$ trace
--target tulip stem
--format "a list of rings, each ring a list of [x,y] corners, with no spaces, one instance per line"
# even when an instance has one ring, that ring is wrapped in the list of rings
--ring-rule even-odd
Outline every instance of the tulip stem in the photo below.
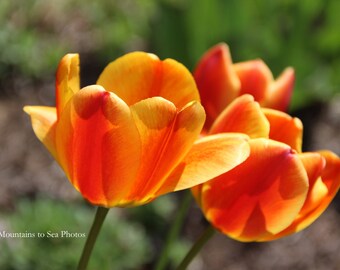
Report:
[[[100,231],[101,227],[108,212],[109,208],[99,207],[98,206],[97,211],[94,220],[87,239],[78,265],[78,270],[85,270],[87,267],[92,251],[98,235]]]
[[[154,269],[157,270],[162,270],[166,268],[168,263],[169,257],[169,251],[175,240],[178,236],[189,208],[191,204],[192,196],[190,192],[186,191],[182,200],[178,211],[174,221],[167,235],[166,241],[161,254],[158,260]]]
[[[209,225],[195,243],[184,258],[180,264],[177,268],[177,270],[185,270],[201,249],[206,243],[214,234],[216,232],[214,228],[210,225]]]

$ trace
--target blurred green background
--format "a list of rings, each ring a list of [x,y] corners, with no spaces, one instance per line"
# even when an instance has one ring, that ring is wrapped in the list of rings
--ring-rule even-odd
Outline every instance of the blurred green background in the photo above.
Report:
[[[23,76],[40,80],[54,73],[57,64],[61,57],[68,52],[80,52],[85,69],[100,67],[97,72],[109,62],[126,52],[133,50],[144,50],[154,52],[162,58],[170,57],[180,61],[192,70],[198,60],[208,48],[222,41],[229,43],[234,62],[243,61],[256,58],[262,58],[277,76],[286,66],[294,66],[297,78],[292,108],[299,108],[318,100],[326,101],[340,90],[340,46],[339,23],[340,2],[336,0],[303,0],[299,1],[287,0],[270,1],[262,0],[158,0],[127,0],[105,1],[96,0],[85,3],[80,0],[62,0],[56,1],[32,0],[0,1],[0,80],[4,81],[13,76]],[[91,74],[94,80],[97,74]]]
[[[220,42],[226,42],[230,47],[234,63],[262,57],[276,77],[286,66],[295,67],[296,81],[291,111],[300,112],[319,104],[329,104],[340,91],[340,1],[334,0],[295,1],[291,0],[136,0],[95,1],[67,0],[50,1],[44,0],[0,0],[0,129],[1,135],[0,178],[2,186],[0,190],[0,230],[15,231],[59,231],[65,229],[87,233],[94,214],[94,209],[86,204],[74,190],[58,167],[34,136],[27,117],[22,113],[22,106],[26,104],[54,105],[54,76],[57,65],[62,56],[70,52],[80,52],[82,85],[93,84],[107,63],[127,52],[137,50],[153,52],[161,58],[174,58],[193,70],[198,60],[207,49]],[[178,196],[166,196],[147,206],[124,210],[112,209],[95,250],[90,269],[150,269],[158,254],[166,232],[176,210]],[[267,269],[282,264],[283,269],[312,269],[316,263],[307,255],[296,262],[285,249],[295,247],[309,250],[308,254],[320,257],[330,268],[333,253],[324,248],[317,249],[318,238],[313,231],[307,231],[310,241],[297,246],[298,236],[277,242],[276,246],[245,245],[228,240],[221,249],[228,248],[217,257],[212,256],[196,261],[192,269],[226,269],[215,265],[224,257],[230,265],[237,265],[233,269]],[[84,239],[0,239],[0,269],[71,269],[75,267]],[[183,232],[193,238],[204,224],[198,209],[193,206],[193,211]],[[185,240],[176,242],[170,253],[172,264],[181,259],[189,243]],[[256,250],[276,250],[280,250],[279,255],[272,254],[265,264]],[[323,239],[340,239],[332,227],[323,234]],[[329,215],[333,221],[338,219],[337,211]],[[315,111],[307,111],[314,122]],[[235,250],[234,257],[227,257],[226,253],[232,254],[231,247]],[[212,254],[218,254],[215,243]],[[333,244],[332,249],[337,250],[339,244]],[[208,265],[213,257],[215,264]],[[320,262],[320,270],[325,265]]]

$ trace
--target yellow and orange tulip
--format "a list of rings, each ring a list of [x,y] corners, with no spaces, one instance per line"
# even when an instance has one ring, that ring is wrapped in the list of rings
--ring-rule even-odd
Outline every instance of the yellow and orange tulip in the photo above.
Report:
[[[161,61],[154,55],[141,52],[135,52],[126,55],[109,64],[101,74],[96,84],[81,89],[79,75],[79,58],[77,54],[68,54],[60,61],[56,78],[56,107],[34,106],[27,106],[23,109],[30,115],[35,134],[58,162],[73,185],[90,203],[106,207],[121,206],[134,206],[144,204],[163,194],[192,187],[217,176],[233,168],[245,160],[249,154],[248,136],[240,134],[219,134],[198,139],[205,120],[205,112],[199,101],[199,94],[192,76],[184,66],[174,60],[168,59]]]
[[[284,111],[286,111],[289,105],[294,83],[294,70],[288,66],[275,81],[269,67],[261,59],[252,60],[233,64],[228,45],[220,43],[209,50],[204,54],[198,63],[194,72],[194,76],[201,96],[202,102],[207,114],[207,119],[204,127],[208,129],[224,108],[236,98],[244,94],[251,94],[262,106]]]
[[[240,241],[270,241],[299,231],[305,228],[320,216],[333,199],[340,186],[340,158],[331,152],[327,151],[301,153],[302,139],[302,124],[299,119],[291,117],[283,112],[270,109],[262,109],[251,95],[243,95],[232,102],[219,116],[210,129],[210,135],[222,132],[239,132],[247,134],[250,138],[250,156],[246,161],[233,169],[219,176],[192,189],[194,195],[204,214],[210,223],[223,233]]]

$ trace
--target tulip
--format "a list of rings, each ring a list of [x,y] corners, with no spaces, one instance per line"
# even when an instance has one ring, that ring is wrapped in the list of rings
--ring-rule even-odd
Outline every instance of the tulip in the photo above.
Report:
[[[205,128],[209,129],[212,123],[223,110],[229,104],[236,98],[244,94],[251,94],[262,106],[283,111],[287,110],[289,105],[292,93],[294,81],[294,70],[290,67],[286,68],[276,80],[274,80],[272,73],[266,64],[261,59],[252,60],[233,64],[229,49],[226,44],[221,43],[208,50],[202,57],[198,63],[194,72],[194,76],[201,96],[202,102],[207,114],[207,118]]]
[[[101,74],[96,84],[80,89],[79,66],[79,58],[77,54],[66,54],[59,64],[56,77],[56,107],[36,106],[27,106],[23,109],[30,115],[33,129],[36,135],[60,165],[74,187],[92,204],[105,207],[122,206],[137,206],[148,202],[163,194],[192,187],[217,176],[233,168],[246,159],[249,154],[249,147],[246,134],[220,134],[198,139],[205,120],[205,112],[199,101],[199,94],[193,78],[187,69],[179,63],[170,59],[162,61],[154,55],[141,52],[135,52],[126,55],[109,64]]]
[[[303,125],[299,119],[291,117],[284,112],[261,108],[258,102],[254,102],[254,96],[244,95],[234,100],[220,115],[211,127],[209,134],[217,134],[221,132],[239,132],[247,134],[250,138],[250,155],[248,159],[233,169],[219,176],[192,189],[194,195],[206,218],[212,225],[223,233],[239,241],[269,241],[298,232],[305,228],[318,218],[331,202],[340,186],[340,158],[330,151],[309,152],[301,153]]]

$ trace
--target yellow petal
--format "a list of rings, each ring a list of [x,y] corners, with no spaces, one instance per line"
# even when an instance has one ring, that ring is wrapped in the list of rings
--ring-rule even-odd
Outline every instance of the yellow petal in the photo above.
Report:
[[[114,94],[106,91],[101,86],[89,86],[76,93],[64,109],[62,113],[56,129],[57,147],[60,163],[73,185],[80,191],[83,196],[93,204],[109,207],[119,205],[127,204],[126,198],[135,183],[137,172],[140,165],[140,141],[138,131],[134,123],[129,107],[118,97]]]
[[[142,100],[153,97],[158,96],[162,97],[174,103],[176,107],[181,108],[185,106],[188,102],[195,100],[199,100],[199,95],[193,78],[189,71],[181,64],[173,60],[169,59],[162,61],[158,59],[156,55],[139,52],[135,52],[124,55],[108,65],[104,70],[98,79],[97,84],[101,85],[107,90],[115,93],[126,102],[130,106]]]
[[[176,168],[168,178],[161,189],[158,192],[159,195],[167,192],[180,190],[192,187],[203,183],[232,169],[244,161],[248,157],[249,153],[248,136],[242,134],[222,133],[219,134],[207,136],[198,140],[184,159]]]
[[[45,146],[55,159],[57,158],[55,148],[55,124],[57,120],[57,115],[55,107],[35,106],[25,106],[24,109],[25,112],[30,115],[33,129],[35,133],[38,138]]]
[[[301,209],[306,198],[308,187],[308,182],[306,173],[302,164],[298,157],[289,146],[281,143],[266,139],[252,139],[250,142],[251,150],[249,158],[241,164],[232,170],[203,185],[201,196],[201,207],[207,218],[213,225],[224,233],[231,237],[241,241],[261,241],[265,236],[277,233],[281,231],[291,224]]]
[[[137,128],[138,128],[142,144],[142,158],[143,162],[138,175],[138,181],[130,195],[132,199],[142,203],[154,197],[157,190],[161,188],[166,178],[179,163],[189,151],[194,142],[198,137],[203,125],[205,118],[203,107],[198,102],[192,102],[178,112],[174,104],[160,97],[154,97],[140,102],[132,106],[131,109]]]
[[[302,152],[302,137],[303,127],[302,123],[298,118],[294,118],[287,114],[283,112],[275,110],[269,109],[263,109],[263,111],[270,124],[270,132],[269,137],[271,139],[285,143],[289,145],[298,152]]]
[[[79,54],[66,54],[61,60],[58,67],[56,77],[56,103],[58,118],[59,119],[61,113],[66,104],[72,97],[75,93],[79,91],[80,87],[79,68]]]
[[[261,110],[259,104],[253,100],[255,99],[250,95],[243,95],[232,102],[219,116],[214,123],[209,133],[211,134],[225,132],[238,132],[247,134],[251,138],[256,138],[261,137],[268,138],[269,134],[269,123],[265,116]]]

